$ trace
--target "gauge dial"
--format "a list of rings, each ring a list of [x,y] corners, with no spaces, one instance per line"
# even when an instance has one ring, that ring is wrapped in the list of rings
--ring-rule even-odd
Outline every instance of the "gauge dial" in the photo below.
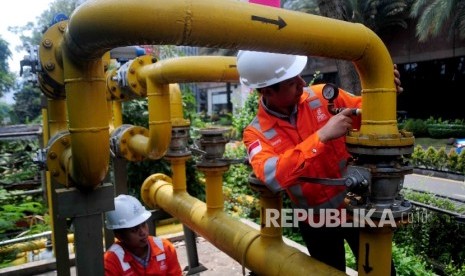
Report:
[[[338,95],[338,88],[336,85],[329,83],[325,85],[322,90],[323,97],[327,100],[334,100]]]

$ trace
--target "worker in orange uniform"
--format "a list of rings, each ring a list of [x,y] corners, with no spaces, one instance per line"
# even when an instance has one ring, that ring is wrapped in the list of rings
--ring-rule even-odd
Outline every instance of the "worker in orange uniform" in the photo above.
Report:
[[[154,275],[166,275],[177,276],[182,275],[182,273],[175,249],[172,243],[168,240],[149,235],[147,220],[151,215],[140,202],[135,197],[127,195],[120,195],[115,198],[115,210],[106,212],[106,227],[114,231],[114,235],[118,240],[105,252],[104,259],[105,275]]]
[[[362,100],[360,96],[355,96],[339,88],[339,96],[334,100],[335,106],[347,108],[333,116],[328,110],[328,102],[322,95],[323,85],[306,86],[306,82],[300,75],[307,63],[307,57],[274,53],[249,51],[239,51],[237,58],[237,66],[241,83],[249,88],[257,90],[260,96],[257,115],[243,132],[243,141],[247,149],[249,161],[257,178],[273,192],[285,190],[296,208],[307,210],[341,209],[347,192],[345,186],[335,186],[298,181],[299,177],[326,178],[341,178],[350,155],[346,150],[345,139],[348,130],[359,129],[360,119],[353,115],[354,108],[361,108]],[[299,229],[311,256],[342,271],[346,270],[344,239],[348,242],[355,256],[358,257],[359,229],[340,227],[313,227],[308,223],[299,221]],[[401,92],[399,73],[395,66],[394,71],[397,93]],[[394,266],[390,268],[395,276]]]

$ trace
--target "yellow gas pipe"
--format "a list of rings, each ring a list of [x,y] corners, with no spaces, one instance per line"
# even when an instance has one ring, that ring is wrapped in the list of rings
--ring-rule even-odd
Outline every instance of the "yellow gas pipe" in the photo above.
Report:
[[[181,98],[175,103],[171,102],[171,96],[174,89],[178,89],[173,83],[194,81],[199,82],[226,82],[231,81],[238,82],[238,77],[234,57],[212,56],[203,56],[201,57],[185,57],[175,58],[159,61],[154,64],[147,62],[148,57],[139,57],[131,64],[130,73],[128,77],[134,94],[146,94],[148,99],[149,123],[149,129],[147,133],[142,127],[133,127],[123,134],[125,145],[121,145],[122,151],[126,158],[143,157],[148,157],[152,159],[158,159],[164,156],[171,140],[171,134],[172,126],[189,126],[182,120],[182,112],[176,111],[173,113],[169,109],[175,105],[183,104]],[[185,70],[192,67],[196,70]]]
[[[362,25],[265,6],[233,1],[195,1],[173,0],[159,1],[156,6],[150,1],[106,0],[108,1],[87,1],[74,12],[64,33],[65,39],[64,52],[69,51],[74,59],[83,60],[85,64],[90,65],[100,59],[107,50],[123,45],[143,43],[161,44],[159,43],[228,48],[240,48],[319,56],[350,60],[354,62],[361,78],[364,111],[361,130],[346,139],[350,143],[360,145],[390,146],[413,145],[413,138],[400,137],[396,124],[395,101],[395,89],[392,72],[393,64],[388,52],[381,40],[370,30]],[[102,176],[103,160],[96,158],[94,170],[90,171],[84,170],[83,174],[89,174],[82,182],[94,182]],[[82,160],[97,154],[86,152],[73,157],[79,170],[83,169]],[[86,102],[93,110],[106,110],[98,101]],[[270,18],[276,20],[277,24],[264,24],[259,18]],[[74,124],[75,116],[70,111],[70,125]],[[153,26],[158,28],[140,28],[141,24]],[[318,28],[302,28],[302,26],[318,26]],[[141,20],[133,20],[134,13]],[[87,144],[101,144],[94,141]],[[97,129],[104,127],[99,123]],[[72,133],[77,137],[85,136]],[[115,18],[114,14],[121,15]]]
[[[413,137],[401,137],[397,128],[395,109],[395,91],[392,72],[393,65],[386,47],[374,33],[363,25],[265,6],[231,1],[184,1],[178,0],[162,1],[156,5],[149,1],[138,1],[130,3],[120,0],[110,1],[89,1],[80,6],[71,17],[69,26],[65,33],[66,48],[78,59],[88,60],[100,58],[107,50],[130,43],[147,43],[151,41],[155,44],[163,43],[226,48],[240,48],[329,57],[354,61],[360,76],[363,90],[362,95],[365,109],[360,131],[349,135],[347,140],[350,144],[373,146],[406,146],[413,145]],[[158,26],[158,28],[139,28],[140,20],[134,21],[132,14],[138,14],[144,25]],[[276,18],[276,25],[263,23],[259,18]],[[319,26],[316,28],[302,28],[302,26]],[[154,93],[163,95],[163,90]],[[142,147],[135,146],[140,152]],[[116,18],[112,14],[122,15]],[[107,18],[104,22],[99,18]],[[136,34],[133,29],[139,29]],[[158,152],[163,152],[163,147]]]
[[[314,260],[296,249],[285,244],[281,238],[262,238],[260,232],[229,216],[215,204],[211,209],[203,202],[189,195],[184,189],[185,183],[170,183],[170,178],[162,174],[154,174],[145,180],[141,189],[141,195],[144,203],[153,208],[158,206],[176,217],[194,231],[204,237],[221,250],[226,253],[244,266],[250,269],[259,275],[346,275],[340,271]],[[186,173],[177,170],[173,173]],[[183,178],[175,175],[176,180]],[[207,189],[207,193],[211,191]]]
[[[122,102],[120,101],[112,101],[113,120],[113,124],[114,128],[116,128],[122,125],[123,122],[122,117]]]
[[[67,130],[67,122],[66,99],[58,99],[48,98],[47,103],[48,101],[48,121],[47,123],[49,131],[49,137],[51,137],[62,131]]]
[[[46,248],[47,246],[47,240],[48,239],[44,238],[42,239],[32,240],[30,241],[18,243],[2,247],[0,247],[0,254],[6,254],[14,252],[25,252],[37,250]],[[67,235],[68,243],[73,243],[74,241],[74,236],[73,234],[69,234]]]
[[[173,175],[172,179],[164,174],[154,174],[145,180],[141,189],[141,197],[146,204],[154,209],[157,205],[178,218],[187,225],[217,246],[245,266],[248,266],[247,262],[254,262],[258,266],[252,271],[265,275],[300,275],[305,272],[323,275],[343,275],[339,271],[318,262],[297,250],[284,244],[282,240],[281,227],[263,227],[260,232],[234,219],[223,212],[224,204],[222,189],[224,171],[228,170],[228,165],[216,167],[200,166],[199,168],[206,176],[206,203],[192,197],[186,193],[186,161],[191,157],[190,153],[184,155],[174,150],[170,152],[165,157],[171,164]],[[189,124],[188,120],[183,119],[182,105],[180,91],[178,85],[170,85],[171,91],[171,114],[173,127],[184,127]],[[272,193],[263,191],[267,196],[263,196],[263,203],[265,207],[280,209],[282,201],[279,195],[268,195]],[[284,261],[278,263],[274,266],[264,265],[270,261],[266,258],[273,258]],[[161,196],[166,199],[168,207],[156,201],[156,196]],[[162,193],[161,188],[165,188],[172,198],[167,197]],[[295,265],[290,268],[284,266],[290,263]],[[178,211],[173,213],[171,207]],[[194,216],[197,220],[191,220]],[[263,216],[262,221],[267,220]]]
[[[67,121],[66,102],[63,98],[57,97],[58,98],[49,97],[47,100],[47,119],[44,123],[47,127],[48,131],[47,136],[47,143],[49,142],[49,138],[54,136],[63,131],[67,130]],[[54,218],[55,220],[54,208],[51,207],[54,206],[52,191],[53,192],[52,182],[50,170],[56,172],[60,170],[61,166],[55,162],[48,162],[51,159],[47,159],[47,163],[48,170],[45,171],[46,183],[46,188],[48,208],[49,213],[50,217],[50,225],[52,232],[56,231],[55,227]],[[55,252],[56,244],[55,239],[55,235],[51,235],[52,243]]]
[[[97,185],[101,184],[107,173],[109,164],[109,139],[108,112],[105,91],[105,81],[102,60],[100,59],[89,61],[78,61],[69,56],[64,50],[64,76],[68,115],[69,119],[69,130],[71,138],[71,149],[72,153],[70,162],[64,164],[68,169],[75,185],[79,188],[90,190],[94,189]]]
[[[85,60],[88,67],[107,50],[118,46],[151,41],[155,44],[163,43],[226,48],[240,48],[329,57],[354,61],[361,79],[364,108],[360,132],[352,133],[347,137],[347,142],[354,145],[392,147],[413,145],[413,137],[403,137],[398,133],[395,110],[395,90],[392,73],[392,62],[388,52],[381,40],[369,29],[361,25],[273,8],[234,1],[216,1],[212,0],[198,1],[173,0],[159,1],[156,6],[150,1],[139,1],[110,0],[106,1],[88,1],[79,7],[71,17],[69,28],[65,31],[66,43],[62,48],[71,52],[74,58]],[[92,186],[104,176],[105,166],[100,158],[89,166],[95,170],[85,170],[81,164],[91,156],[106,156],[105,151],[98,155],[86,148],[84,152],[73,157],[77,168],[76,174],[82,173],[86,175],[80,182]],[[101,145],[107,143],[108,137],[98,137],[98,141],[82,137],[88,129],[100,130],[103,124],[93,122],[76,132],[72,132],[73,150],[87,144]],[[85,102],[85,106],[93,110],[105,110],[105,105]],[[75,131],[74,121],[83,119],[70,113],[70,122],[71,130]],[[277,24],[264,24],[256,18],[270,18],[276,20]],[[80,101],[77,96],[66,100],[74,102]],[[140,28],[141,25],[157,26],[158,28]],[[133,14],[138,14],[139,20],[133,20]],[[109,147],[99,146],[102,150]],[[307,30],[301,26],[310,26]],[[73,179],[80,176],[73,174]],[[82,138],[82,143],[76,143]],[[114,18],[114,14],[121,15]],[[67,62],[65,58],[65,72]]]

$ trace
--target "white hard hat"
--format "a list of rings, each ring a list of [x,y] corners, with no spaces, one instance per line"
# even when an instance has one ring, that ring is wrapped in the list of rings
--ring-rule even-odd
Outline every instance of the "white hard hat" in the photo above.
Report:
[[[146,221],[151,215],[140,202],[139,200],[132,196],[128,195],[118,195],[114,200],[115,206],[115,210],[111,211],[105,213],[106,220],[105,223],[107,228],[111,230],[113,229],[130,228],[138,225]]]
[[[269,86],[294,77],[301,73],[305,67],[307,62],[307,57],[305,56],[292,55],[276,53],[250,51],[239,50],[237,57],[237,67],[239,74],[241,83],[250,88],[260,88]]]

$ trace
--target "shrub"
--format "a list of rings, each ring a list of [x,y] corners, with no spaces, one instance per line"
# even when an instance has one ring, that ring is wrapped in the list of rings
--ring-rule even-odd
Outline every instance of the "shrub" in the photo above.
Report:
[[[441,139],[439,138],[461,137],[465,137],[465,123],[463,119],[447,120],[442,120],[442,118],[436,118],[430,117],[426,122],[428,135],[432,138]]]
[[[465,151],[463,151],[458,155],[453,148],[447,154],[444,146],[438,149],[434,147],[430,146],[425,150],[422,146],[418,145],[414,149],[412,155],[408,158],[411,164],[416,167],[430,169],[438,170],[456,173],[463,174],[465,173]]]
[[[394,238],[394,242],[399,245],[405,245],[411,249],[413,255],[418,255],[430,264],[434,266],[436,272],[442,275],[460,275],[452,273],[444,273],[447,268],[449,272],[461,270],[460,265],[465,262],[465,250],[462,245],[465,241],[465,225],[461,224],[452,216],[434,211],[425,208],[415,207],[409,217],[409,224],[401,226],[395,231]],[[464,211],[464,207],[458,207],[449,200],[437,197],[433,194],[429,193],[420,193],[404,189],[403,193],[406,199],[418,202],[453,212],[460,213]],[[451,236],[455,241],[447,243],[443,241],[450,240]],[[402,275],[416,275],[414,274],[399,274]],[[458,268],[455,264],[459,264]]]
[[[426,123],[423,120],[410,118],[411,119],[407,119],[403,125],[403,129],[409,132],[412,132],[414,136],[419,137],[427,137],[428,135],[428,131]]]

